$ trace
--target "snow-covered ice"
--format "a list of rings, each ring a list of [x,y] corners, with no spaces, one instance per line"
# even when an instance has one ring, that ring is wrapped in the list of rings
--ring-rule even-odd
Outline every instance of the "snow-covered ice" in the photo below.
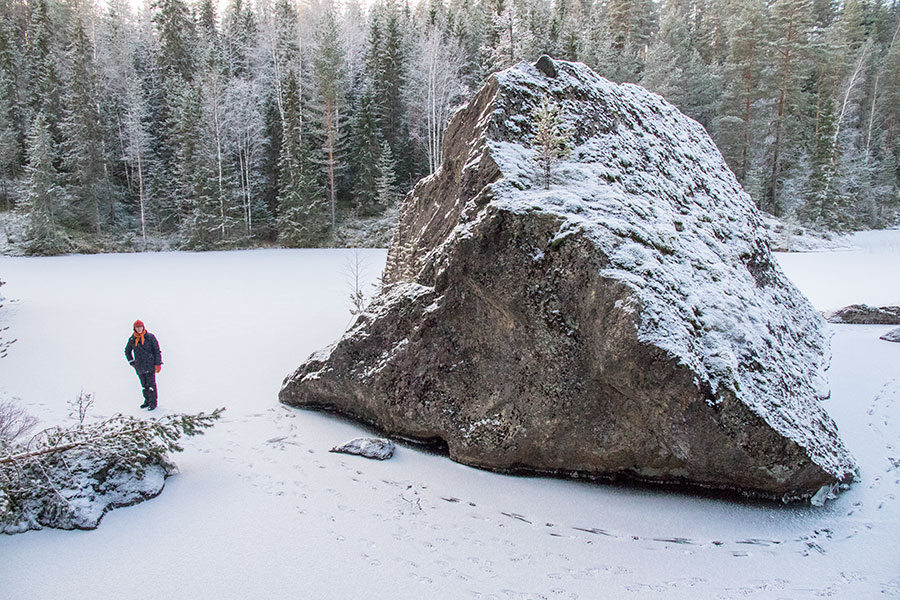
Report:
[[[833,325],[832,396],[824,403],[861,468],[859,483],[824,507],[738,502],[658,490],[501,475],[466,467],[418,449],[400,445],[392,461],[376,462],[328,452],[333,446],[371,431],[327,414],[288,409],[276,401],[282,378],[313,351],[335,340],[351,321],[346,266],[351,250],[257,250],[231,253],[176,253],[0,259],[6,306],[0,310],[4,338],[18,338],[0,364],[0,395],[18,397],[47,426],[67,421],[67,401],[82,390],[96,394],[95,415],[140,414],[140,388],[122,353],[133,320],[140,317],[160,340],[165,364],[159,378],[161,411],[196,412],[227,406],[223,419],[205,435],[185,441],[186,452],[173,456],[180,469],[158,498],[107,514],[97,531],[39,531],[0,537],[0,597],[19,600],[61,598],[193,599],[270,598],[495,598],[863,598],[900,596],[900,346],[877,339],[893,327]],[[857,302],[882,305],[900,302],[900,231],[861,234],[851,239],[858,250],[778,256],[785,271],[822,311]],[[374,281],[383,265],[384,251],[368,251],[367,281]]]

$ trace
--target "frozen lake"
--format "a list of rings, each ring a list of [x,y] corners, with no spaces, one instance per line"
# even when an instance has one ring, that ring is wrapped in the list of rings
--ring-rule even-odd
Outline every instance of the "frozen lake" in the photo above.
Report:
[[[11,599],[305,598],[496,598],[500,599],[900,597],[900,345],[878,340],[890,326],[833,326],[832,396],[825,404],[861,468],[861,481],[823,508],[714,499],[650,489],[498,475],[458,465],[445,458],[404,446],[386,463],[327,452],[365,430],[333,416],[284,408],[276,400],[282,379],[312,352],[334,341],[350,322],[349,250],[258,250],[226,253],[174,253],[0,259],[5,305],[0,314],[5,339],[18,338],[0,364],[0,397],[17,397],[46,426],[68,421],[68,402],[82,390],[96,394],[95,416],[140,413],[140,387],[122,352],[134,320],[140,317],[160,340],[165,367],[158,377],[162,412],[196,412],[226,406],[225,418],[204,436],[187,440],[185,453],[173,456],[180,469],[157,499],[109,513],[96,531],[41,531],[0,538],[0,596]],[[854,251],[778,255],[783,268],[820,310],[857,302],[900,304],[900,231],[859,233]],[[384,250],[361,251],[366,291],[384,266]]]

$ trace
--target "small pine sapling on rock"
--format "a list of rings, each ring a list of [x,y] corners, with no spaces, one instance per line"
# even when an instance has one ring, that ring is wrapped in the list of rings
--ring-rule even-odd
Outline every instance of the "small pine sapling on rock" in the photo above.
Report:
[[[545,94],[540,105],[532,113],[534,132],[531,142],[533,147],[536,151],[536,160],[543,176],[544,184],[544,189],[549,189],[552,171],[553,167],[570,155],[572,148],[571,134],[565,127],[560,114],[560,107]]]
[[[345,273],[348,282],[351,288],[351,292],[349,297],[351,305],[350,311],[351,315],[355,316],[364,312],[366,303],[366,298],[361,286],[361,282],[365,269],[365,262],[362,258],[358,249],[354,249],[352,256],[348,257],[346,262]]]

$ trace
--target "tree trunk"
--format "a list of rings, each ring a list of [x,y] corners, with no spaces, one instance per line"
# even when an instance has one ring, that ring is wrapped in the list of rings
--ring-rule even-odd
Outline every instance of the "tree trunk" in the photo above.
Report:
[[[242,195],[244,199],[246,230],[248,236],[252,236],[252,218],[251,203],[250,180],[251,175],[250,170],[251,150],[250,133],[245,131],[244,147],[238,155],[243,154],[241,159],[239,155],[241,172],[242,188]]]
[[[223,241],[226,236],[225,201],[223,191],[223,173],[222,162],[221,139],[221,126],[219,121],[218,106],[218,99],[216,98],[213,103],[214,121],[216,142],[217,154],[218,182],[218,193],[220,209],[221,226],[220,224],[221,238]]]
[[[433,55],[429,57],[428,94],[428,129],[429,169],[431,173],[435,172],[437,168],[438,153],[437,146],[437,127],[436,123],[437,119],[436,110],[436,69],[434,57]]]
[[[777,110],[775,137],[773,151],[772,168],[770,174],[770,179],[766,192],[766,206],[762,207],[777,215],[778,211],[778,202],[777,187],[780,174],[780,150],[785,110],[791,55],[791,44],[793,40],[795,15],[792,11],[789,17],[784,51],[782,53],[784,57],[782,64],[782,73]]]
[[[137,152],[137,171],[139,195],[141,230],[143,246],[146,250],[146,230],[145,207],[144,189],[142,171],[142,159],[140,151]]]
[[[333,232],[336,225],[336,202],[335,189],[334,166],[334,150],[335,140],[334,121],[335,120],[333,99],[326,99],[326,122],[327,131],[326,142],[328,154],[329,179],[330,193],[330,205],[331,227]]]
[[[743,142],[741,152],[741,160],[740,173],[737,177],[741,183],[745,183],[749,168],[750,126],[753,86],[753,67],[756,57],[756,44],[755,39],[756,27],[754,23],[751,33],[751,39],[754,40],[751,46],[745,76],[746,88],[744,119],[744,123]]]
[[[867,131],[865,151],[865,164],[868,164],[875,112],[877,103],[878,91],[878,86],[881,73],[880,70],[876,75],[874,82],[872,104],[869,119]],[[890,44],[885,54],[885,58],[889,56],[900,32],[900,23],[898,23],[898,27],[896,28]]]
[[[832,142],[832,161],[833,163],[837,147],[841,124],[846,113],[851,93],[861,72],[870,48],[870,43],[867,43],[861,51],[860,57],[855,68],[847,87],[842,104],[840,113],[837,122]]]
[[[272,52],[275,81],[275,98],[282,126],[283,135],[287,128],[285,113],[282,87],[281,72],[276,45],[273,44]]]

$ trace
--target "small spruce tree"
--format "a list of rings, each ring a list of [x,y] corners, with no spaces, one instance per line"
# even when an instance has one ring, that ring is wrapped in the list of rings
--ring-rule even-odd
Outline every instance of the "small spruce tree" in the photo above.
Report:
[[[351,174],[355,209],[358,214],[365,216],[376,215],[379,211],[377,206],[378,170],[381,153],[380,135],[377,122],[378,112],[373,93],[367,83],[359,99],[359,107],[353,122]]]
[[[34,119],[27,136],[27,161],[26,172],[28,176],[26,198],[29,218],[28,237],[28,251],[33,254],[56,254],[64,251],[64,244],[57,225],[56,213],[61,200],[61,186],[60,179],[54,164],[55,157],[53,140],[49,125],[43,113],[39,111]]]
[[[376,186],[376,204],[383,209],[390,207],[394,202],[397,195],[396,186],[395,163],[391,149],[386,140],[382,142],[380,157],[378,161],[378,176]]]

